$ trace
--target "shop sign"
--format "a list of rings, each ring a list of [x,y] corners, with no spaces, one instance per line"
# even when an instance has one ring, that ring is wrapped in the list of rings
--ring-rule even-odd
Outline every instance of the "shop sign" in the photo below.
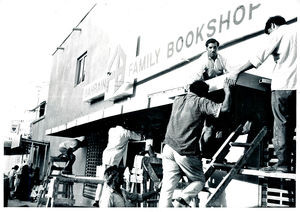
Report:
[[[12,123],[11,128],[11,133],[14,134],[19,134],[20,128],[20,123]]]
[[[133,81],[136,80],[136,82],[149,78],[183,62],[187,61],[205,50],[204,42],[208,39],[213,37],[219,40],[222,44],[258,31],[262,29],[262,25],[257,25],[256,21],[262,17],[265,21],[268,16],[275,14],[266,11],[273,4],[258,0],[253,0],[249,2],[238,1],[235,5],[230,5],[231,8],[226,9],[218,14],[214,14],[206,19],[201,19],[189,28],[185,28],[185,30],[178,33],[176,36],[172,37],[173,33],[166,36],[166,39],[157,46],[150,46],[143,51],[144,53],[133,58],[127,57],[120,45],[116,48],[116,52],[109,64],[107,71],[109,75],[105,79],[101,79],[93,84],[87,86],[85,94],[85,101],[103,96],[105,100],[115,100],[133,94]],[[291,13],[289,17],[294,16]]]
[[[133,94],[133,81],[128,78],[126,74],[126,55],[120,45],[119,45],[110,61],[106,72],[107,74],[106,76],[95,81],[85,86],[83,94],[83,101],[90,102],[93,100],[104,96],[104,100],[114,100],[128,96]]]
[[[107,82],[107,77],[103,78],[101,78],[89,84],[84,87],[83,96],[83,101],[89,102],[93,100],[104,96],[106,90]]]
[[[21,131],[20,127],[21,129],[21,123],[23,122],[22,120],[18,121],[20,120],[16,120],[12,122],[11,127],[10,139],[11,141],[11,148],[19,147],[20,146],[21,136]]]
[[[205,50],[204,42],[209,38],[221,36],[218,40],[222,43],[229,39],[234,39],[235,36],[243,36],[245,32],[245,28],[250,33],[253,29],[248,29],[246,24],[258,17],[262,10],[262,5],[259,0],[252,2],[235,6],[221,14],[215,16],[206,20],[200,19],[199,23],[195,23],[194,28],[187,29],[187,30],[172,38],[172,35],[168,36],[167,40],[158,47],[155,47],[144,54],[137,57],[132,60],[128,60],[128,73],[130,76],[138,79],[137,81],[150,77],[177,64],[198,54]],[[232,35],[234,32],[234,37]]]
[[[105,100],[115,100],[133,94],[133,81],[128,79],[126,75],[126,55],[120,45],[116,48],[116,49],[115,53],[112,58],[109,64],[107,71],[108,75],[109,75],[105,95]]]

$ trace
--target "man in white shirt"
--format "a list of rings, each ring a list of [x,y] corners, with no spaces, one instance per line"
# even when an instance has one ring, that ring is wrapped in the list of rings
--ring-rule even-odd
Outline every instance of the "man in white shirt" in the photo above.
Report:
[[[118,125],[115,127],[109,129],[108,136],[108,142],[107,146],[103,152],[102,159],[102,165],[101,170],[102,170],[100,174],[103,179],[104,176],[104,172],[106,168],[113,166],[121,166],[125,167],[126,165],[127,151],[129,140],[140,140],[142,139],[142,135],[128,129],[127,128],[129,124],[127,119],[124,119],[122,126]],[[99,200],[101,196],[103,186],[102,184],[98,184],[95,196],[95,201],[93,205],[93,206],[98,207],[99,205]],[[123,164],[119,164],[122,162],[123,160]]]
[[[191,73],[188,80],[188,85],[198,80],[204,80],[202,81],[208,80],[221,75],[228,73],[227,68],[227,61],[223,56],[218,53],[219,43],[215,38],[211,38],[206,41],[205,46],[206,46],[206,50],[196,62],[196,66],[200,68],[195,69],[196,72]],[[209,143],[212,139],[217,141],[221,139],[223,135],[222,130],[217,128],[217,122],[222,121],[209,116],[205,121],[203,130],[202,131],[201,141],[205,143]]]
[[[289,172],[290,160],[290,148],[296,124],[296,94],[297,54],[297,32],[294,26],[286,25],[286,20],[280,16],[275,16],[268,19],[265,26],[265,33],[269,35],[264,46],[259,50],[257,52],[255,56],[253,57],[243,65],[231,72],[231,83],[235,85],[239,74],[253,68],[257,68],[271,55],[273,55],[275,63],[275,67],[273,71],[271,87],[272,92],[271,97],[271,105],[274,118],[273,131],[273,137],[272,141],[278,161],[275,165],[263,168],[264,171],[270,171]]]
[[[219,43],[216,39],[212,38],[207,40],[205,44],[206,48],[207,51],[202,54],[198,61],[196,61],[198,67],[197,72],[192,74],[191,79],[192,77],[190,84],[195,81],[198,80],[207,80],[221,75],[227,73],[226,65],[226,61],[224,57],[223,57],[218,53]]]
[[[111,166],[115,165],[119,166],[122,159],[123,159],[123,167],[127,166],[126,165],[127,152],[128,144],[129,140],[141,140],[141,134],[135,132],[127,129],[125,127],[117,125],[118,126],[109,129],[108,136],[108,143],[103,153],[102,159],[102,163]]]
[[[70,140],[67,140],[59,144],[59,150],[61,154],[57,157],[64,158],[65,158],[67,162],[63,170],[62,171],[63,174],[72,174],[72,167],[76,159],[76,157],[74,154],[75,151],[80,148],[84,147],[86,144],[85,136],[81,136]]]
[[[9,187],[11,191],[14,190],[14,183],[15,185],[14,181],[15,182],[17,170],[20,168],[18,167],[20,166],[16,165],[8,172],[9,186]]]

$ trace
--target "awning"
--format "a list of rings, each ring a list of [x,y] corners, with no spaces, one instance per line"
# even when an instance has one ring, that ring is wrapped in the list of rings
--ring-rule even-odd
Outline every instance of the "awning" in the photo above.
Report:
[[[29,154],[30,149],[32,144],[38,146],[48,146],[50,143],[46,141],[37,141],[29,139],[21,138],[21,141],[19,146],[17,147],[11,148],[12,143],[13,142],[9,140],[5,140],[4,143],[4,155],[18,155]]]
[[[96,112],[79,117],[71,121],[66,123],[46,130],[46,135],[57,136],[63,136],[70,137],[74,136],[74,131],[76,135],[77,134],[85,129],[90,127],[93,123],[98,122],[105,119],[115,117],[117,116],[139,111],[153,109],[153,108],[172,104],[175,96],[184,94],[184,87],[179,87],[147,95],[143,97],[136,98],[132,98],[124,102],[116,103],[110,107]],[[268,91],[271,81],[270,79],[247,73],[242,73],[238,79],[237,84],[239,86],[246,87],[257,90],[264,91]],[[223,89],[224,81],[227,75],[226,74],[206,81],[210,86],[210,92],[218,90]]]

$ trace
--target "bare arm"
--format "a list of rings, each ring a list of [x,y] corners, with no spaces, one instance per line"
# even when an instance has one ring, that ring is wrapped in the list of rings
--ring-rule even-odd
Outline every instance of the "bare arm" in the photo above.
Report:
[[[255,68],[255,66],[249,61],[246,62],[246,63],[242,65],[236,70],[231,72],[231,73],[229,77],[229,84],[231,85],[235,85],[237,81],[239,74],[244,72],[253,68]]]
[[[230,81],[230,79],[226,78],[224,84],[224,88],[225,96],[222,104],[221,111],[222,112],[228,112],[230,111],[231,103],[231,97],[230,84],[231,86]]]
[[[129,133],[127,134],[129,139],[136,140],[141,140],[142,139],[142,135],[139,133],[133,132],[135,131],[128,130],[127,132]]]

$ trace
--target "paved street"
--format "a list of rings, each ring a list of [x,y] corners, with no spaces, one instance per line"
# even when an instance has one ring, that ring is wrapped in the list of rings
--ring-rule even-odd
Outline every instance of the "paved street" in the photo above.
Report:
[[[25,201],[21,201],[17,199],[12,199],[14,200],[8,200],[8,207],[36,207],[37,203],[35,202]]]

